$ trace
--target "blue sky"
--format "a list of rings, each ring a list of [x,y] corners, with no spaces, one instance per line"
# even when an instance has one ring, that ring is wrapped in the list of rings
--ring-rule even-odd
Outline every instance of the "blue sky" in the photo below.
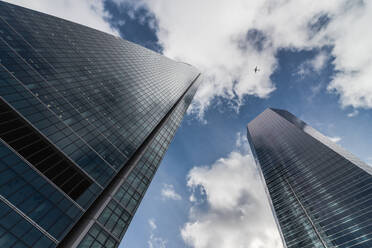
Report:
[[[203,74],[204,81],[189,111],[177,133],[128,230],[121,246],[135,248],[193,247],[197,248],[222,247],[272,248],[281,246],[266,199],[245,139],[247,123],[269,107],[286,109],[368,163],[372,164],[371,142],[372,104],[372,37],[369,26],[372,21],[372,3],[365,1],[291,1],[273,0],[249,2],[241,0],[228,1],[198,0],[179,1],[165,0],[78,0],[57,0],[52,2],[47,0],[15,0],[10,2],[52,14],[117,35],[177,60],[185,61],[199,68]],[[256,74],[252,71],[256,65],[262,70]]]

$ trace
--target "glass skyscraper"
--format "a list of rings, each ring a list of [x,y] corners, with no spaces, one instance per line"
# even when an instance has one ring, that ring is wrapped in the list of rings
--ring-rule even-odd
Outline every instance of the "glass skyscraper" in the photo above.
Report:
[[[369,166],[287,111],[276,109],[267,109],[248,124],[248,138],[254,158],[266,183],[266,188],[273,212],[286,247],[291,248],[335,247],[342,248],[372,248],[372,170]]]
[[[199,72],[190,65],[174,61],[142,47],[108,34],[61,19],[0,1],[0,224],[0,248],[45,247],[105,247],[109,248],[118,246],[178,127],[200,83]]]

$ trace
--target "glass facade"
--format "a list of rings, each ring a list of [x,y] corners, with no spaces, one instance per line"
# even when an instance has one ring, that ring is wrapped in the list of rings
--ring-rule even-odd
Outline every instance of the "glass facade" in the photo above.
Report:
[[[117,247],[124,234],[172,139],[191,101],[200,82],[199,73],[195,68],[184,63],[174,61],[149,50],[114,36],[68,21],[0,1],[0,241],[1,247]]]
[[[311,127],[287,111],[276,109],[267,109],[248,124],[248,138],[253,155],[264,179],[268,196],[270,200],[272,209],[286,247],[291,248],[329,247],[350,248],[365,248],[372,247],[372,176],[370,167]]]

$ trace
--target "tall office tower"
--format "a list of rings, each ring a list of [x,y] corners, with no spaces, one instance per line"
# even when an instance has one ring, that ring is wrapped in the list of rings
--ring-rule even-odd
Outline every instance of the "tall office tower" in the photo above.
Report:
[[[283,240],[287,248],[327,248],[331,247],[346,248],[372,248],[372,169],[367,165],[314,129],[287,111],[275,109],[267,109],[256,118],[248,124],[248,138],[253,155],[266,183],[266,188],[271,204],[274,215],[282,235]]]
[[[171,60],[154,52],[111,35],[55,17],[5,3],[0,2],[0,157],[0,247],[34,247],[38,248],[51,247],[105,247],[109,248],[118,246],[177,129],[194,95],[199,83],[199,72],[189,65]]]

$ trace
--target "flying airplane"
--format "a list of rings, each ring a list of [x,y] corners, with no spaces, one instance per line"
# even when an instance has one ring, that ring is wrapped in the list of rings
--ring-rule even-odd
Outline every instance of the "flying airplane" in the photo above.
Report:
[[[254,70],[255,74],[256,73],[261,70],[257,68],[259,67],[256,66]]]

